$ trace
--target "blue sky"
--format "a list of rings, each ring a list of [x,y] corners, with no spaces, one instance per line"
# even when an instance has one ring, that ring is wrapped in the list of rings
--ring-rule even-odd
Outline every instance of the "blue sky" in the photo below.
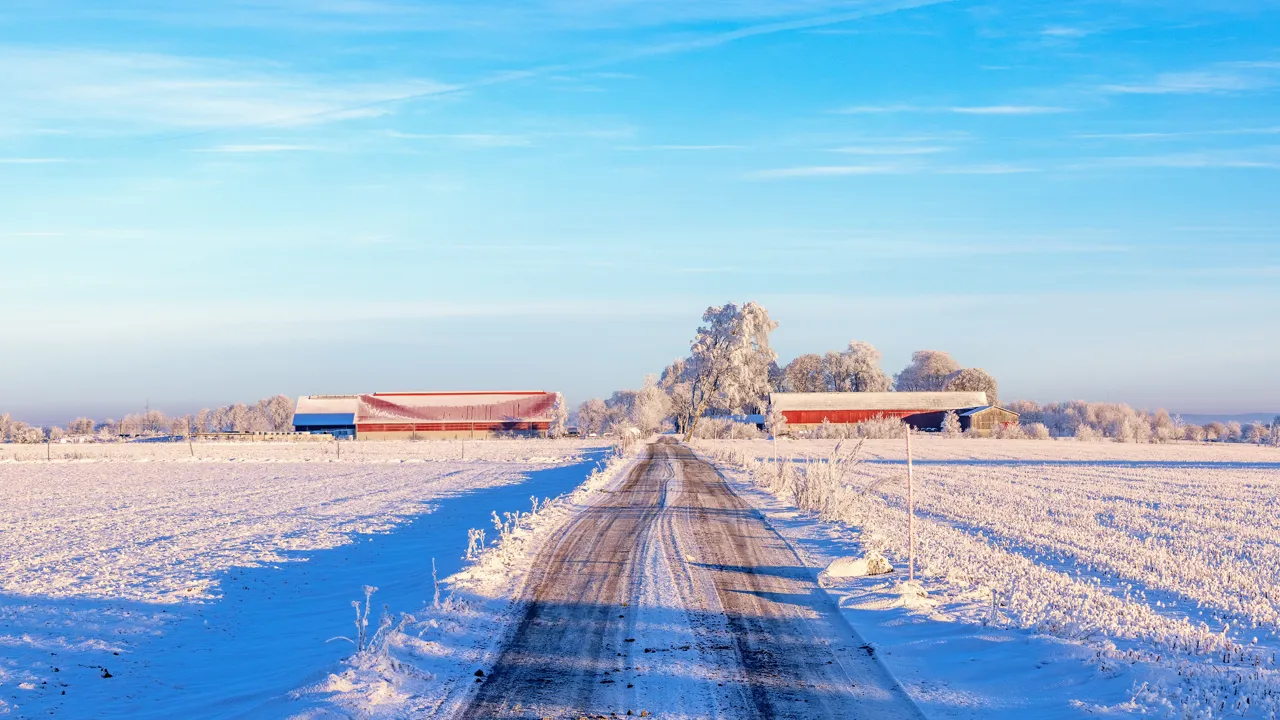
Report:
[[[1280,2],[855,2],[830,0],[423,2],[368,0],[222,0],[185,4],[8,0],[0,9],[0,275],[6,296],[0,357],[0,409],[43,423],[81,412],[117,415],[150,404],[175,412],[275,393],[509,387],[560,389],[576,401],[631,385],[683,352],[707,304],[758,299],[781,324],[774,342],[783,359],[864,339],[883,349],[891,373],[916,349],[940,348],[997,376],[1005,398],[1111,400],[1196,413],[1280,410]]]

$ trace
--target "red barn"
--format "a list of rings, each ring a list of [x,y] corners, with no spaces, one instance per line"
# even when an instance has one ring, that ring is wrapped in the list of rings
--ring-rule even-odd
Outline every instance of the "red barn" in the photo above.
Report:
[[[557,394],[540,391],[487,391],[483,392],[401,392],[360,395],[355,421],[357,439],[478,438],[506,435],[547,436],[556,410]]]
[[[785,417],[788,429],[802,431],[815,428],[825,421],[834,424],[854,424],[879,418],[900,419],[925,413],[965,410],[987,405],[986,393],[982,392],[851,392],[847,393],[773,393],[770,397],[771,406]]]

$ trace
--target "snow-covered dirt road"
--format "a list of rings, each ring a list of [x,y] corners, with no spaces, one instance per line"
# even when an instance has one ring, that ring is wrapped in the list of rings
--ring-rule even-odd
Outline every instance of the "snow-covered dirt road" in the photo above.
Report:
[[[659,443],[649,446],[620,485],[561,527],[539,552],[525,587],[525,607],[494,665],[458,716],[465,718],[517,717],[530,718],[653,714],[659,717],[809,718],[919,718],[918,711],[818,586],[789,545],[706,464],[681,445]]]

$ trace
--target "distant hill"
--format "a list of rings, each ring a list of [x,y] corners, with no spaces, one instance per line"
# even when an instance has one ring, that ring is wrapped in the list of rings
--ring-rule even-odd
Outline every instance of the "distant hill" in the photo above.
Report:
[[[1255,423],[1259,422],[1269,424],[1275,417],[1280,416],[1280,412],[1264,413],[1226,414],[1180,414],[1181,419],[1185,422],[1198,425],[1202,425],[1212,422],[1229,422],[1234,421],[1244,424]]]

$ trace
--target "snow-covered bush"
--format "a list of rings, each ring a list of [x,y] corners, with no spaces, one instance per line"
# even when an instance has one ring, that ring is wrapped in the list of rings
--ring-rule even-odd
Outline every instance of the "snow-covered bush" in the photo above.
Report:
[[[1181,439],[1204,440],[1230,439],[1231,434],[1230,426],[1220,423],[1211,423],[1202,430],[1183,424],[1162,409],[1151,412],[1136,410],[1125,404],[1105,403],[1090,403],[1079,401],[1041,405],[1028,401],[1015,401],[1006,407],[1019,413],[1021,423],[1025,426],[1044,424],[1052,437],[1073,437],[1083,440],[1097,440],[1107,438],[1128,443],[1170,442]]]
[[[799,435],[808,439],[884,439],[905,438],[907,426],[902,420],[895,418],[886,418],[882,416],[858,423],[840,424],[832,423],[824,419],[823,423],[817,427],[806,430],[800,433],[793,432],[793,435]]]
[[[708,417],[701,420],[696,427],[694,437],[701,439],[755,439],[764,438],[765,434],[755,424],[740,422],[727,418],[720,418]]]
[[[946,413],[941,424],[941,430],[945,437],[956,437],[960,436],[963,430],[958,414],[953,410]]]
[[[1035,422],[1027,425],[1023,428],[1027,436],[1034,439],[1048,439],[1052,436],[1049,430],[1043,423]]]

